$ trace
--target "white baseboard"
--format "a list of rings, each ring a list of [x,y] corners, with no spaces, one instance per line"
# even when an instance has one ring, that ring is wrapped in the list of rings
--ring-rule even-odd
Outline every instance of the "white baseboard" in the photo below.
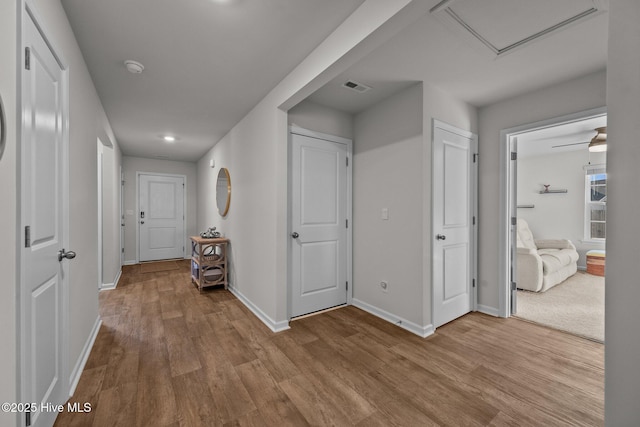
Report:
[[[100,291],[112,290],[116,289],[117,286],[122,273],[122,269],[120,269],[113,283],[102,284]]]
[[[376,307],[355,298],[353,298],[351,304],[371,314],[396,325],[412,333],[424,338],[434,333],[434,328],[432,324],[421,326]]]
[[[84,346],[81,354],[70,376],[69,384],[70,384],[69,394],[70,398],[74,393],[93,346],[98,334],[102,321],[99,315],[95,322],[92,330]]]
[[[234,295],[250,310],[268,327],[274,332],[280,332],[285,330],[290,329],[289,322],[286,320],[277,322],[272,319],[258,307],[254,304],[239,291],[234,287],[229,286],[228,290]]]
[[[137,263],[137,261],[135,260],[129,260],[124,262],[124,265],[136,265]]]
[[[482,313],[496,317],[500,317],[499,310],[493,307],[488,306],[479,304],[477,306],[477,311]]]

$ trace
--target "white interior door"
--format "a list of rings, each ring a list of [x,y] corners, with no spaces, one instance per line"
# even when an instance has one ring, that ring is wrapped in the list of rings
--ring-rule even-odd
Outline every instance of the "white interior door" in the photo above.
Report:
[[[440,326],[473,310],[475,302],[475,241],[474,237],[475,231],[474,221],[475,209],[475,165],[476,141],[473,135],[436,121],[434,125],[433,158],[433,265],[434,327]]]
[[[184,258],[185,231],[184,222],[184,178],[175,176],[139,174],[139,235],[140,261],[146,261],[177,258]]]
[[[21,259],[23,279],[21,289],[21,329],[22,401],[34,403],[26,421],[33,426],[49,426],[54,423],[56,412],[40,411],[41,405],[47,404],[56,405],[64,403],[68,392],[68,376],[65,372],[66,348],[66,335],[65,318],[67,291],[68,262],[66,257],[58,257],[68,239],[65,172],[67,165],[64,137],[64,97],[67,89],[62,68],[29,15],[25,17],[25,46],[28,50],[23,77],[23,139],[21,148],[22,164],[22,218],[24,229],[23,249]]]
[[[292,133],[292,163],[291,188],[292,192],[291,239],[292,280],[291,317],[297,316],[347,303],[348,240],[347,242],[348,192],[347,157],[350,149],[350,145]]]

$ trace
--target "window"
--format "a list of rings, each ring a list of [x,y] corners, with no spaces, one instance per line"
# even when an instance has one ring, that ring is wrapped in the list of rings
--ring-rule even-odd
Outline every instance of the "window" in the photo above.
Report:
[[[585,240],[602,240],[606,239],[606,219],[607,179],[606,170],[604,165],[589,165],[585,167],[586,172],[585,199]]]

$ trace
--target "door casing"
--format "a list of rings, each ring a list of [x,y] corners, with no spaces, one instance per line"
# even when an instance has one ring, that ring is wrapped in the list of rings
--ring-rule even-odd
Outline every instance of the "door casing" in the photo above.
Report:
[[[511,217],[517,217],[515,210],[516,202],[513,198],[513,188],[515,184],[512,180],[511,150],[515,139],[521,134],[528,132],[595,117],[606,115],[607,111],[606,107],[600,107],[519,126],[500,130],[500,166],[499,243],[499,272],[498,276],[499,292],[499,299],[498,316],[503,317],[511,317],[510,303],[511,273],[512,267],[515,275],[515,266],[510,265],[515,262],[511,255],[514,244],[511,231]]]
[[[26,78],[25,61],[26,21],[32,20],[43,39],[52,53],[61,70],[61,82],[63,86],[60,100],[62,113],[61,136],[61,210],[63,231],[61,235],[62,246],[67,250],[71,249],[69,245],[69,73],[68,64],[61,51],[49,36],[50,32],[42,25],[43,20],[39,18],[30,1],[19,2],[18,20],[19,26],[19,58],[20,70],[17,74],[17,96],[20,109],[16,140],[22,141],[26,133],[24,116],[28,101],[23,96],[22,87]],[[18,230],[18,247],[16,251],[16,261],[19,267],[19,277],[16,281],[17,308],[17,327],[18,333],[16,346],[19,352],[17,360],[18,384],[17,396],[20,402],[29,402],[31,397],[26,395],[28,376],[26,363],[27,357],[25,343],[31,338],[26,329],[26,314],[25,304],[28,302],[23,292],[27,285],[26,280],[28,267],[24,256],[25,242],[25,226],[29,225],[24,206],[30,194],[24,186],[25,174],[29,173],[29,165],[24,164],[26,160],[22,153],[23,146],[21,143],[18,148],[20,162],[16,165],[20,179],[20,189],[18,193],[18,216],[20,223]],[[61,331],[59,356],[62,360],[61,375],[61,386],[63,394],[70,395],[69,358],[69,270],[68,262],[64,262],[61,280]],[[18,414],[20,425],[26,425],[26,413]]]
[[[190,248],[187,241],[187,225],[186,218],[188,218],[187,211],[187,179],[186,175],[149,172],[136,171],[136,210],[135,214],[136,228],[136,263],[140,263],[140,206],[139,202],[140,198],[139,192],[140,180],[140,175],[148,175],[164,177],[175,177],[182,178],[184,183],[183,200],[183,212],[184,216],[183,225],[184,232],[183,241],[184,250],[183,251],[183,258],[186,258],[187,248]]]
[[[471,311],[476,311],[478,295],[477,265],[478,251],[477,247],[478,235],[478,164],[479,160],[478,149],[478,140],[477,135],[436,119],[432,119],[432,142],[435,138],[435,129],[438,128],[457,134],[470,139],[472,145],[470,149],[476,159],[469,164],[469,172],[471,180],[471,205],[472,215],[475,219],[475,223],[471,225],[470,235],[471,245],[470,274],[475,283],[471,290]],[[431,284],[431,324],[434,325],[435,301],[435,258],[436,254],[435,247],[435,237],[436,233],[433,212],[436,207],[432,203],[431,216],[432,220],[431,225]],[[435,177],[432,177],[432,186],[435,182]]]
[[[295,126],[290,126],[288,136],[288,188],[287,190],[288,198],[287,238],[289,239],[292,232],[292,178],[291,171],[293,171],[291,150],[292,140],[291,135],[295,134],[346,145],[347,147],[347,158],[349,162],[349,166],[347,169],[347,210],[346,215],[349,226],[347,229],[347,238],[346,263],[348,287],[347,292],[347,305],[352,305],[353,291],[352,254],[352,231],[353,227],[352,214],[352,182],[353,142],[349,139],[314,131]],[[290,320],[292,311],[292,270],[293,266],[292,259],[292,249],[289,242],[287,253],[288,264],[287,279],[287,319]]]

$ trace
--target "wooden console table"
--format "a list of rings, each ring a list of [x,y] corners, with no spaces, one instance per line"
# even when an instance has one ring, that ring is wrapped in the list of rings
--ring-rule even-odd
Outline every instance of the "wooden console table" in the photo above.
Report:
[[[223,285],[226,290],[228,287],[228,268],[227,245],[229,240],[225,238],[204,238],[197,236],[191,236],[191,278],[193,283],[197,285],[200,292],[206,287]]]

